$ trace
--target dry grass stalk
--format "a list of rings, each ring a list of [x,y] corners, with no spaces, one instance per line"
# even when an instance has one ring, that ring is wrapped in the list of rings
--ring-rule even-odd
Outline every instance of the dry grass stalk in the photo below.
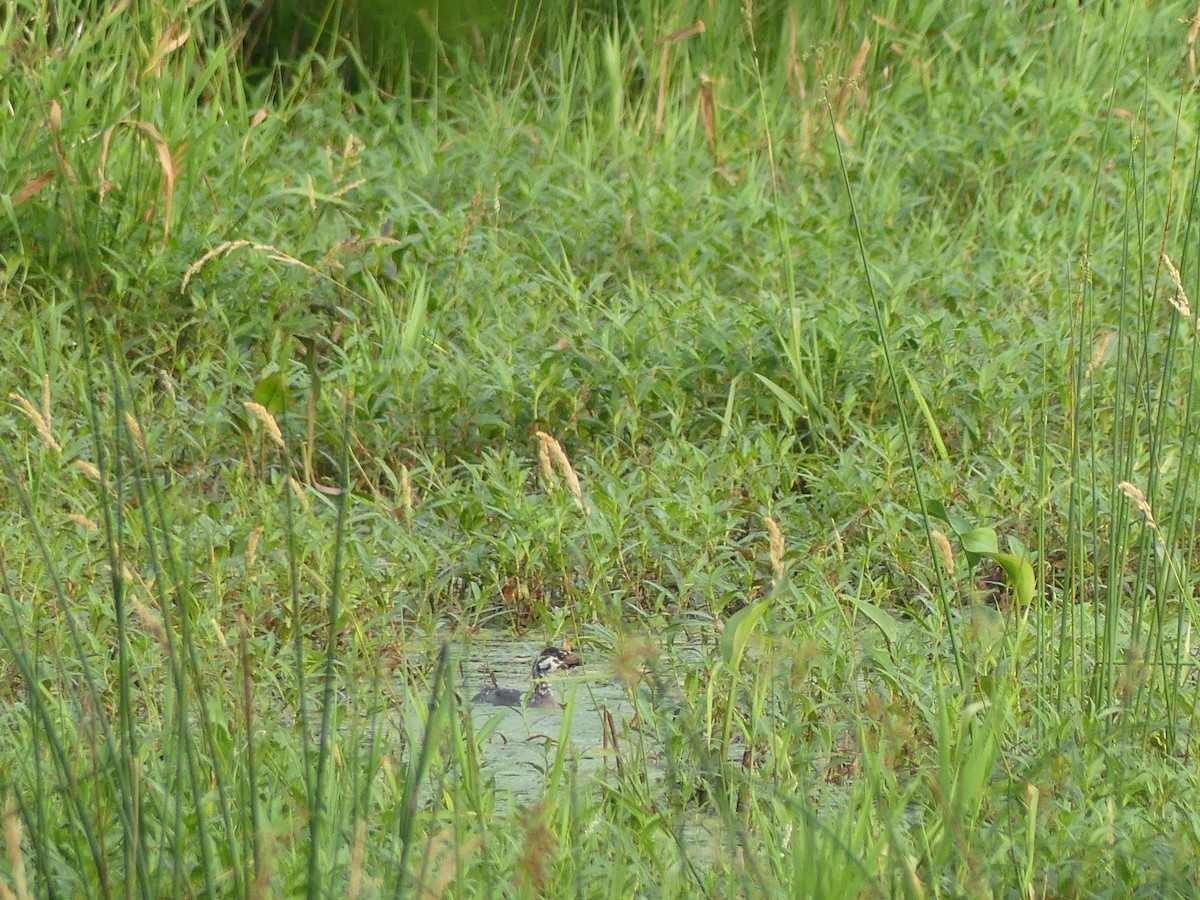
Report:
[[[719,159],[715,115],[714,81],[709,75],[701,74],[699,81],[699,115],[715,164],[719,165]]]
[[[655,135],[661,133],[665,116],[668,75],[669,53],[671,45],[696,35],[704,33],[705,27],[703,20],[697,20],[692,24],[660,38],[654,44],[660,48],[659,69],[654,126]]]
[[[31,421],[43,442],[56,453],[61,454],[63,449],[52,434],[48,413],[48,409],[44,412],[39,410],[27,399],[15,393],[11,393],[10,397]]]
[[[475,226],[483,217],[482,209],[483,193],[477,191],[472,197],[470,209],[462,230],[457,251],[457,255],[461,257],[465,255],[468,248],[468,242]]]
[[[53,431],[53,425],[51,407],[50,380],[48,375],[43,375],[41,386],[41,411],[49,430]]]
[[[141,602],[132,592],[127,598],[131,608],[149,633],[165,650],[169,648],[169,644],[164,626],[161,618]]]
[[[265,252],[269,259],[302,268],[311,274],[315,274],[317,270],[310,266],[270,245],[257,243],[245,240],[224,242],[206,253],[186,270],[179,290],[186,291],[191,280],[209,261],[216,257],[238,249],[247,248],[260,252]]]
[[[102,482],[102,477],[98,468],[90,462],[82,459],[76,459],[73,464],[84,476],[98,484]]]
[[[754,25],[754,13],[752,0],[744,0],[741,11],[746,25],[753,53],[757,58],[757,50],[756,37]]]
[[[12,194],[11,201],[14,208],[22,204],[34,196],[47,184],[52,181],[56,173],[53,171],[47,171],[29,181],[14,193]]]
[[[703,20],[698,19],[691,24],[669,34],[659,38],[655,41],[655,46],[660,46],[677,43],[697,35],[705,33],[706,27]]]
[[[346,891],[346,900],[356,900],[360,896],[363,884],[363,862],[365,854],[365,846],[367,830],[367,825],[365,819],[360,819],[355,829],[348,875],[348,883]]]
[[[554,474],[549,454],[549,444],[553,440],[548,434],[538,431],[536,435],[538,443],[538,449],[537,451],[540,469],[544,484],[548,487],[554,482]]]
[[[852,91],[858,83],[871,48],[871,43],[869,37],[864,37],[855,55],[834,99],[833,104],[836,119],[840,119],[846,102]]]
[[[57,100],[51,100],[48,119],[56,158],[59,165],[71,184],[78,184],[80,179],[78,175],[68,160],[62,141],[60,132],[61,128],[62,114],[61,106]]]
[[[583,512],[587,512],[583,502],[580,482],[559,442],[553,437],[544,432],[538,431],[536,435],[539,442],[539,460],[542,460],[543,448],[548,461],[553,463],[566,483],[576,505]],[[548,463],[543,465],[543,475],[547,472]]]
[[[1163,556],[1177,588],[1182,594],[1189,591],[1184,584],[1181,572],[1174,558],[1174,554],[1170,552],[1166,545],[1166,540],[1159,527],[1148,501],[1141,490],[1130,482],[1120,482],[1118,487],[1131,501],[1143,516],[1146,525],[1153,533],[1159,547],[1164,551]],[[1190,642],[1190,629],[1188,638]]]
[[[782,533],[775,520],[769,516],[764,516],[764,522],[769,535],[770,546],[769,557],[774,582],[777,586],[782,580],[785,571],[784,556],[785,545]]]
[[[66,515],[68,520],[81,527],[86,531],[94,534],[99,533],[99,528],[97,524],[87,517],[80,514],[72,513]]]
[[[22,831],[21,824],[12,795],[8,793],[5,798],[4,819],[4,830],[6,849],[10,867],[14,891],[10,894],[5,887],[6,894],[24,900],[32,896],[29,890],[26,877],[22,847]]]
[[[950,577],[954,577],[956,573],[956,567],[951,545],[946,535],[939,530],[935,529],[931,531],[932,539],[944,568]]]
[[[1114,333],[1110,331],[1106,331],[1099,339],[1095,346],[1085,373],[1085,378],[1090,379],[1103,363],[1112,340]]]
[[[146,452],[146,446],[144,434],[136,418],[128,411],[124,411],[124,418],[126,426],[137,447],[144,456]]]
[[[1184,289],[1180,273],[1166,253],[1161,253],[1161,259],[1167,270],[1176,288],[1176,293],[1168,298],[1168,302],[1175,308],[1178,313],[1192,324],[1196,324],[1190,305],[1189,300]]]
[[[664,42],[660,49],[658,81],[654,125],[654,133],[657,135],[661,133],[665,116],[666,95],[668,76],[668,68],[670,45]]]
[[[292,476],[288,476],[288,482],[289,486],[306,512],[310,507],[309,501],[302,485]],[[334,489],[335,494],[341,492]]]
[[[1200,3],[1198,3],[1196,11],[1191,18],[1190,23],[1190,28],[1187,37],[1189,70],[1193,77],[1196,73],[1196,52],[1195,47],[1197,42],[1197,38],[1200,37]]]
[[[190,39],[191,33],[190,23],[171,22],[157,42],[150,59],[142,72],[143,76],[160,77],[163,63],[170,54],[184,45]]]
[[[1146,525],[1156,534],[1160,534],[1159,528],[1150,506],[1143,492],[1135,485],[1127,481],[1121,481],[1118,486],[1121,492],[1125,494],[1144,517]]]
[[[405,519],[407,521],[411,521],[414,505],[414,495],[411,483],[410,474],[407,466],[402,465],[400,475],[400,490]]]
[[[284,439],[275,419],[269,411],[262,405],[252,401],[246,401],[242,405],[255,416],[260,422],[273,442],[281,449],[285,447]]]
[[[169,238],[171,217],[178,167],[165,140],[155,127],[146,122],[128,119],[123,119],[106,128],[103,135],[99,168],[100,196],[101,202],[110,189],[110,185],[104,177],[113,133],[118,126],[130,126],[146,135],[152,142],[162,175],[164,201],[163,220],[163,239],[165,243]]]
[[[251,117],[250,124],[241,144],[240,153],[243,163],[246,159],[248,143],[253,130],[263,123],[270,115],[270,110],[266,108],[260,108],[255,111]]]
[[[257,527],[248,535],[245,559],[246,569],[249,571],[254,567],[257,555],[257,549],[263,534],[263,527]]]

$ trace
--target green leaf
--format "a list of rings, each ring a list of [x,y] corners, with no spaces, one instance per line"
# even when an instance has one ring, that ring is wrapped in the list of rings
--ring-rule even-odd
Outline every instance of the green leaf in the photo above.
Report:
[[[1008,553],[995,552],[985,554],[996,561],[1006,573],[1006,577],[1009,587],[1023,609],[1033,600],[1036,589],[1036,579],[1031,565],[1027,560]]]
[[[261,379],[253,390],[253,400],[268,410],[274,416],[280,415],[286,407],[287,395],[287,384],[286,379],[282,372],[275,372]]]
[[[869,601],[853,597],[849,597],[851,601],[859,612],[880,630],[889,646],[893,646],[897,641],[900,635],[900,622],[892,615],[882,608]]]
[[[806,422],[808,418],[807,411],[801,402],[788,391],[763,375],[755,373],[756,377],[774,394],[779,401],[781,414],[789,428],[796,417]]]
[[[979,527],[959,534],[959,538],[966,553],[970,567],[974,567],[982,557],[999,552],[997,535],[994,529],[987,527]]]
[[[1008,552],[1016,556],[1024,559],[1028,559],[1030,555],[1027,549],[1019,538],[1014,535],[1010,535],[1006,541],[1008,548]]]
[[[927,514],[931,517],[936,518],[945,522],[949,522],[948,513],[942,501],[936,498],[927,498],[925,502]]]
[[[720,644],[721,655],[726,663],[736,670],[739,665],[752,632],[767,610],[769,599],[763,599],[747,606],[732,615],[726,623]]]
[[[961,535],[974,529],[969,520],[948,510],[940,499],[928,497],[925,501],[925,507],[929,516],[946,523],[954,534]]]
[[[420,273],[414,282],[401,334],[400,347],[407,354],[412,354],[417,351],[425,328],[429,301],[429,291],[425,273]]]
[[[953,513],[948,513],[947,517],[947,521],[954,533],[960,536],[974,530],[972,523],[964,517]]]
[[[910,387],[929,429],[939,456],[943,462],[949,463],[948,452],[941,433],[931,410],[915,377],[908,369],[903,368]]]

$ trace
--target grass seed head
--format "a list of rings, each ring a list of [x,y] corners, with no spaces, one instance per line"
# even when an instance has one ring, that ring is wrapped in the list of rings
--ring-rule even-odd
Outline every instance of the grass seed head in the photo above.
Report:
[[[128,597],[130,607],[153,638],[165,649],[169,646],[166,633],[160,617],[158,616],[134,596],[131,593]]]
[[[307,511],[309,508],[309,501],[302,485],[292,476],[288,476],[288,484],[291,489],[303,508]]]
[[[565,481],[576,505],[581,511],[586,512],[582,497],[581,484],[558,440],[544,432],[536,432],[539,442],[539,461],[542,460],[543,451]],[[543,474],[546,474],[548,463],[543,463]]]
[[[1161,258],[1175,287],[1175,294],[1168,298],[1168,301],[1182,317],[1193,323],[1194,319],[1189,300],[1184,289],[1180,273],[1166,253],[1163,252]]]
[[[1127,481],[1121,481],[1118,488],[1125,494],[1142,514],[1148,527],[1157,534],[1159,529],[1151,507],[1142,491],[1135,485]]]
[[[145,437],[140,425],[131,412],[125,410],[124,415],[125,424],[129,432],[140,452],[144,455],[146,451]]]
[[[263,528],[260,526],[251,531],[247,539],[247,546],[245,556],[245,562],[247,570],[253,569],[257,556],[257,549],[263,533]]]
[[[22,831],[21,822],[11,793],[7,793],[5,799],[3,828],[12,881],[12,896],[24,900],[32,896],[28,889],[24,865],[24,859],[22,851]]]
[[[554,837],[547,825],[543,808],[540,804],[524,811],[520,817],[520,823],[524,833],[522,843],[523,849],[517,864],[517,870],[535,895],[539,895],[547,880],[547,867],[554,862],[556,847]]]
[[[73,464],[82,474],[90,480],[98,484],[102,481],[101,473],[97,467],[89,461],[81,459],[76,459]]]
[[[246,401],[242,405],[253,414],[260,422],[273,442],[280,448],[284,448],[285,444],[281,432],[273,415],[262,405],[252,401]]]
[[[31,421],[35,427],[42,441],[51,449],[60,455],[62,451],[61,446],[53,436],[49,419],[28,400],[13,392],[10,397]]]
[[[414,495],[411,483],[409,470],[407,466],[402,465],[400,473],[400,490],[405,519],[407,521],[411,521],[414,504]]]
[[[770,561],[773,579],[777,585],[782,579],[785,571],[784,558],[785,543],[782,533],[774,519],[766,515],[764,522],[769,535],[770,547]]]
[[[931,532],[932,539],[942,563],[948,575],[952,577],[956,574],[956,566],[951,545],[946,535],[939,530],[935,529]]]
[[[1106,331],[1100,337],[1095,345],[1088,365],[1084,376],[1089,380],[1104,362],[1114,333],[1110,331]]]
[[[79,526],[89,533],[99,533],[99,527],[95,522],[83,515],[74,513],[67,514],[68,520]]]
[[[539,465],[544,484],[548,487],[553,483],[554,476],[549,454],[549,444],[553,440],[550,436],[543,432],[539,431],[536,435],[538,443],[538,455]]]

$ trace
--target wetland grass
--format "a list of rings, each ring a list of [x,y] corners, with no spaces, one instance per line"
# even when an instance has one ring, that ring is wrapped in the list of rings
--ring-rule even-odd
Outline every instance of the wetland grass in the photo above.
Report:
[[[427,55],[398,44],[386,79],[372,54],[336,38],[268,73],[245,71],[243,37],[221,0],[91,7],[17,0],[0,19],[0,159],[1,372],[0,522],[0,888],[10,896],[985,896],[1196,895],[1200,852],[1194,757],[1197,504],[1197,133],[1193,8],[1171,3],[840,4],[836,15],[791,4],[648,3],[524,14],[438,41]],[[481,655],[508,640],[580,648],[587,670],[561,687],[565,709],[472,711]]]

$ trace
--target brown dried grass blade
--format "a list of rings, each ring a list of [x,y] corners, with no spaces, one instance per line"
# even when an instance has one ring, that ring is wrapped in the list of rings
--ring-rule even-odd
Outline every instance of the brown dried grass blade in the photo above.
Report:
[[[35,195],[48,183],[53,179],[55,172],[51,171],[47,171],[26,183],[13,194],[11,200],[14,208],[19,206]]]
[[[123,119],[104,130],[99,170],[100,190],[101,200],[108,193],[109,185],[105,177],[105,171],[111,147],[111,140],[116,128],[123,125],[130,126],[146,135],[153,144],[161,172],[164,198],[163,227],[163,242],[169,239],[171,217],[177,172],[177,165],[165,140],[155,127],[148,123],[136,120]]]

